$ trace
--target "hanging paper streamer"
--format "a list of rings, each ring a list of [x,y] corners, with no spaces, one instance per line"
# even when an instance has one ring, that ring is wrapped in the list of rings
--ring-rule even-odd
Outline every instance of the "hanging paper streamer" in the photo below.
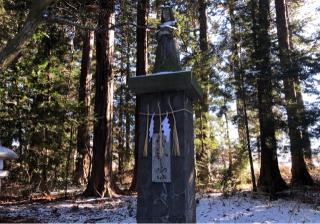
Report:
[[[162,157],[164,153],[163,146],[163,137],[162,128],[161,113],[160,103],[158,101],[159,117],[159,150],[160,158]]]
[[[152,139],[152,138],[154,131],[154,119],[155,113],[153,113],[151,118],[149,130],[149,143]]]
[[[170,127],[168,116],[168,112],[165,118],[162,122],[163,138],[163,139],[165,142],[169,142],[170,143],[171,132]]]
[[[149,104],[147,107],[147,117],[146,115],[147,123],[146,132],[144,145],[143,156],[143,157],[147,157],[148,149],[148,139],[149,123]]]
[[[146,116],[147,125],[146,130],[143,154],[144,157],[147,157],[148,151],[148,143],[152,141],[152,137],[154,136],[154,124],[155,120],[154,118],[155,116],[159,116],[159,152],[161,158],[164,155],[163,140],[167,140],[167,138],[169,142],[171,139],[171,131],[169,121],[169,117],[168,119],[169,114],[172,114],[172,122],[173,120],[172,129],[172,140],[173,138],[172,147],[173,155],[176,156],[180,156],[181,154],[180,149],[179,138],[177,130],[177,126],[175,117],[175,113],[182,112],[187,112],[191,114],[193,114],[192,112],[184,108],[183,109],[173,110],[173,109],[170,102],[170,98],[169,96],[168,102],[171,112],[167,112],[162,114],[161,111],[160,102],[158,102],[158,109],[159,113],[155,113],[154,111],[150,120],[150,125],[149,122],[150,113],[149,108],[149,104],[147,107],[147,113],[143,112],[139,114],[142,115]],[[167,115],[163,121],[161,119],[163,115]]]

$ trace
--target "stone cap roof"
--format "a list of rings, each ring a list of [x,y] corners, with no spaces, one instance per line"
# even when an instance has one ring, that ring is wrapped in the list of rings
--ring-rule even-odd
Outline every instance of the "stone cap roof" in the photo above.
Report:
[[[165,92],[180,91],[184,91],[195,100],[202,99],[203,94],[202,90],[199,85],[194,76],[193,76],[191,71],[169,71],[156,73],[150,75],[142,76],[138,76],[132,77],[128,79],[128,87],[137,95],[153,93]]]

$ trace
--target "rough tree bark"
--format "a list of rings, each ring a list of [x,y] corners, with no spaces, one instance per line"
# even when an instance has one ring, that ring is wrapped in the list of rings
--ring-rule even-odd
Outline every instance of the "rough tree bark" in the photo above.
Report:
[[[149,0],[138,0],[137,5],[137,26],[136,31],[137,49],[136,58],[137,56],[136,65],[136,76],[145,75],[147,74],[148,65],[147,54],[147,28],[146,30],[149,7]],[[139,115],[140,99],[137,95],[136,99],[135,116],[135,140],[134,159],[135,163],[134,164],[134,173],[131,185],[129,190],[136,190],[137,180],[138,158],[139,141]]]
[[[275,122],[272,110],[273,103],[272,88],[273,90],[272,81],[272,75],[270,61],[270,54],[271,40],[268,31],[270,26],[269,15],[270,11],[269,0],[259,0],[258,9],[258,23],[257,38],[258,42],[256,52],[256,63],[259,74],[257,82],[258,96],[258,101],[261,147],[261,163],[260,174],[258,182],[258,186],[263,190],[268,191],[272,195],[276,192],[285,189],[287,186],[281,176],[278,164],[277,153],[277,147],[275,135]]]
[[[46,8],[56,0],[34,0],[31,7],[30,12],[28,16],[22,29],[16,34],[14,38],[7,43],[5,47],[1,50],[0,55],[0,71],[5,70],[10,64],[19,54],[26,43],[31,37],[35,31],[38,26],[43,22],[43,13]]]
[[[308,171],[304,158],[303,147],[304,149],[304,143],[301,120],[303,115],[303,101],[301,107],[296,90],[301,88],[298,82],[298,76],[294,70],[293,67],[290,51],[289,34],[288,22],[285,4],[285,0],[275,0],[277,33],[279,46],[279,55],[282,72],[286,105],[285,105],[287,112],[290,143],[290,147],[292,164],[291,173],[292,173],[291,184],[296,185],[312,185],[313,181]]]
[[[118,135],[117,133],[118,145],[117,149],[118,155],[118,174],[116,179],[122,184],[122,182],[124,171],[125,166],[124,162],[125,158],[125,135],[124,118],[125,98],[125,86],[122,84],[120,84],[119,89],[120,90],[119,94],[119,98],[118,111],[119,111],[118,118],[118,125],[117,123],[118,129]],[[125,67],[124,69],[125,63],[126,53],[124,50],[121,54],[120,67],[120,75],[122,78],[125,77]],[[124,45],[125,41],[122,41],[121,44]],[[124,5],[121,5],[121,9],[124,8]]]
[[[95,114],[92,167],[91,173],[87,187],[84,193],[87,196],[98,196],[102,197],[106,195],[111,197],[113,184],[112,181],[112,127],[113,105],[113,76],[112,67],[113,55],[114,35],[114,31],[111,27],[114,22],[114,12],[115,4],[114,0],[100,0],[100,10],[98,22],[99,29],[96,34],[96,83],[95,106],[94,110]]]
[[[87,31],[83,37],[83,45],[81,67],[79,85],[78,94],[79,92],[78,101],[81,107],[80,109],[81,115],[83,119],[78,127],[77,136],[77,157],[75,175],[74,179],[76,183],[82,185],[86,183],[88,177],[90,165],[90,109],[91,81],[92,77],[91,70],[91,64],[93,48],[94,40],[94,31]]]

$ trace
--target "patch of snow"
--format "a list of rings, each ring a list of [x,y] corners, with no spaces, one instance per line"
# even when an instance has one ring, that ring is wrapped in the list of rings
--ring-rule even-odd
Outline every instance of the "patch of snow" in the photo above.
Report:
[[[270,201],[265,197],[248,194],[237,194],[228,198],[224,197],[220,194],[215,193],[213,194],[206,194],[198,199],[197,208],[197,222],[202,223],[212,222],[219,223],[302,223],[306,222],[311,223],[320,223],[320,211],[312,205],[290,200],[282,200]],[[41,222],[57,223],[64,222],[73,222],[82,223],[87,222],[94,223],[98,222],[105,223],[136,223],[136,196],[118,196],[120,197],[101,199],[82,199],[61,201],[46,203],[34,203],[19,205],[0,205],[0,216],[11,217],[15,217],[22,216],[36,219]]]
[[[201,199],[197,207],[197,222],[203,223],[207,222],[224,223],[250,223],[254,222],[265,223],[303,223],[307,222],[320,223],[320,211],[314,210],[311,205],[305,204],[295,201],[289,201],[281,199],[274,201],[255,199],[250,195],[242,196],[236,195],[225,199],[221,194],[210,194]]]
[[[35,203],[12,206],[0,206],[0,216],[11,217],[16,217],[20,216],[33,218],[41,222],[57,223],[68,222],[74,222],[81,223],[88,222],[117,223],[124,222],[129,223],[136,222],[135,215],[136,201],[135,197],[121,196],[120,197],[108,199],[86,199],[70,200],[48,203]]]

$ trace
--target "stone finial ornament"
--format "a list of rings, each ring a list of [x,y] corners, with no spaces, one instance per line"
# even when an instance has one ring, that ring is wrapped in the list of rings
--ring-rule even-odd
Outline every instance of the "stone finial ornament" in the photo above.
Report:
[[[176,22],[174,16],[174,14],[172,8],[169,4],[162,6],[161,24],[163,24],[170,21],[175,22]]]
[[[180,62],[177,43],[174,37],[174,32],[177,28],[176,27],[176,21],[174,17],[173,9],[170,5],[166,5],[162,7],[161,19],[161,23],[158,28],[157,34],[158,47],[157,45],[155,63],[153,73],[165,72],[180,71],[182,70],[180,64]]]
[[[0,160],[11,159],[17,159],[18,157],[16,153],[10,149],[0,145]]]
[[[17,159],[18,157],[16,153],[10,149],[9,149],[5,147],[0,145],[0,178],[4,178],[4,177],[8,176],[9,172],[4,170],[3,171],[4,165],[4,160],[11,159]]]

